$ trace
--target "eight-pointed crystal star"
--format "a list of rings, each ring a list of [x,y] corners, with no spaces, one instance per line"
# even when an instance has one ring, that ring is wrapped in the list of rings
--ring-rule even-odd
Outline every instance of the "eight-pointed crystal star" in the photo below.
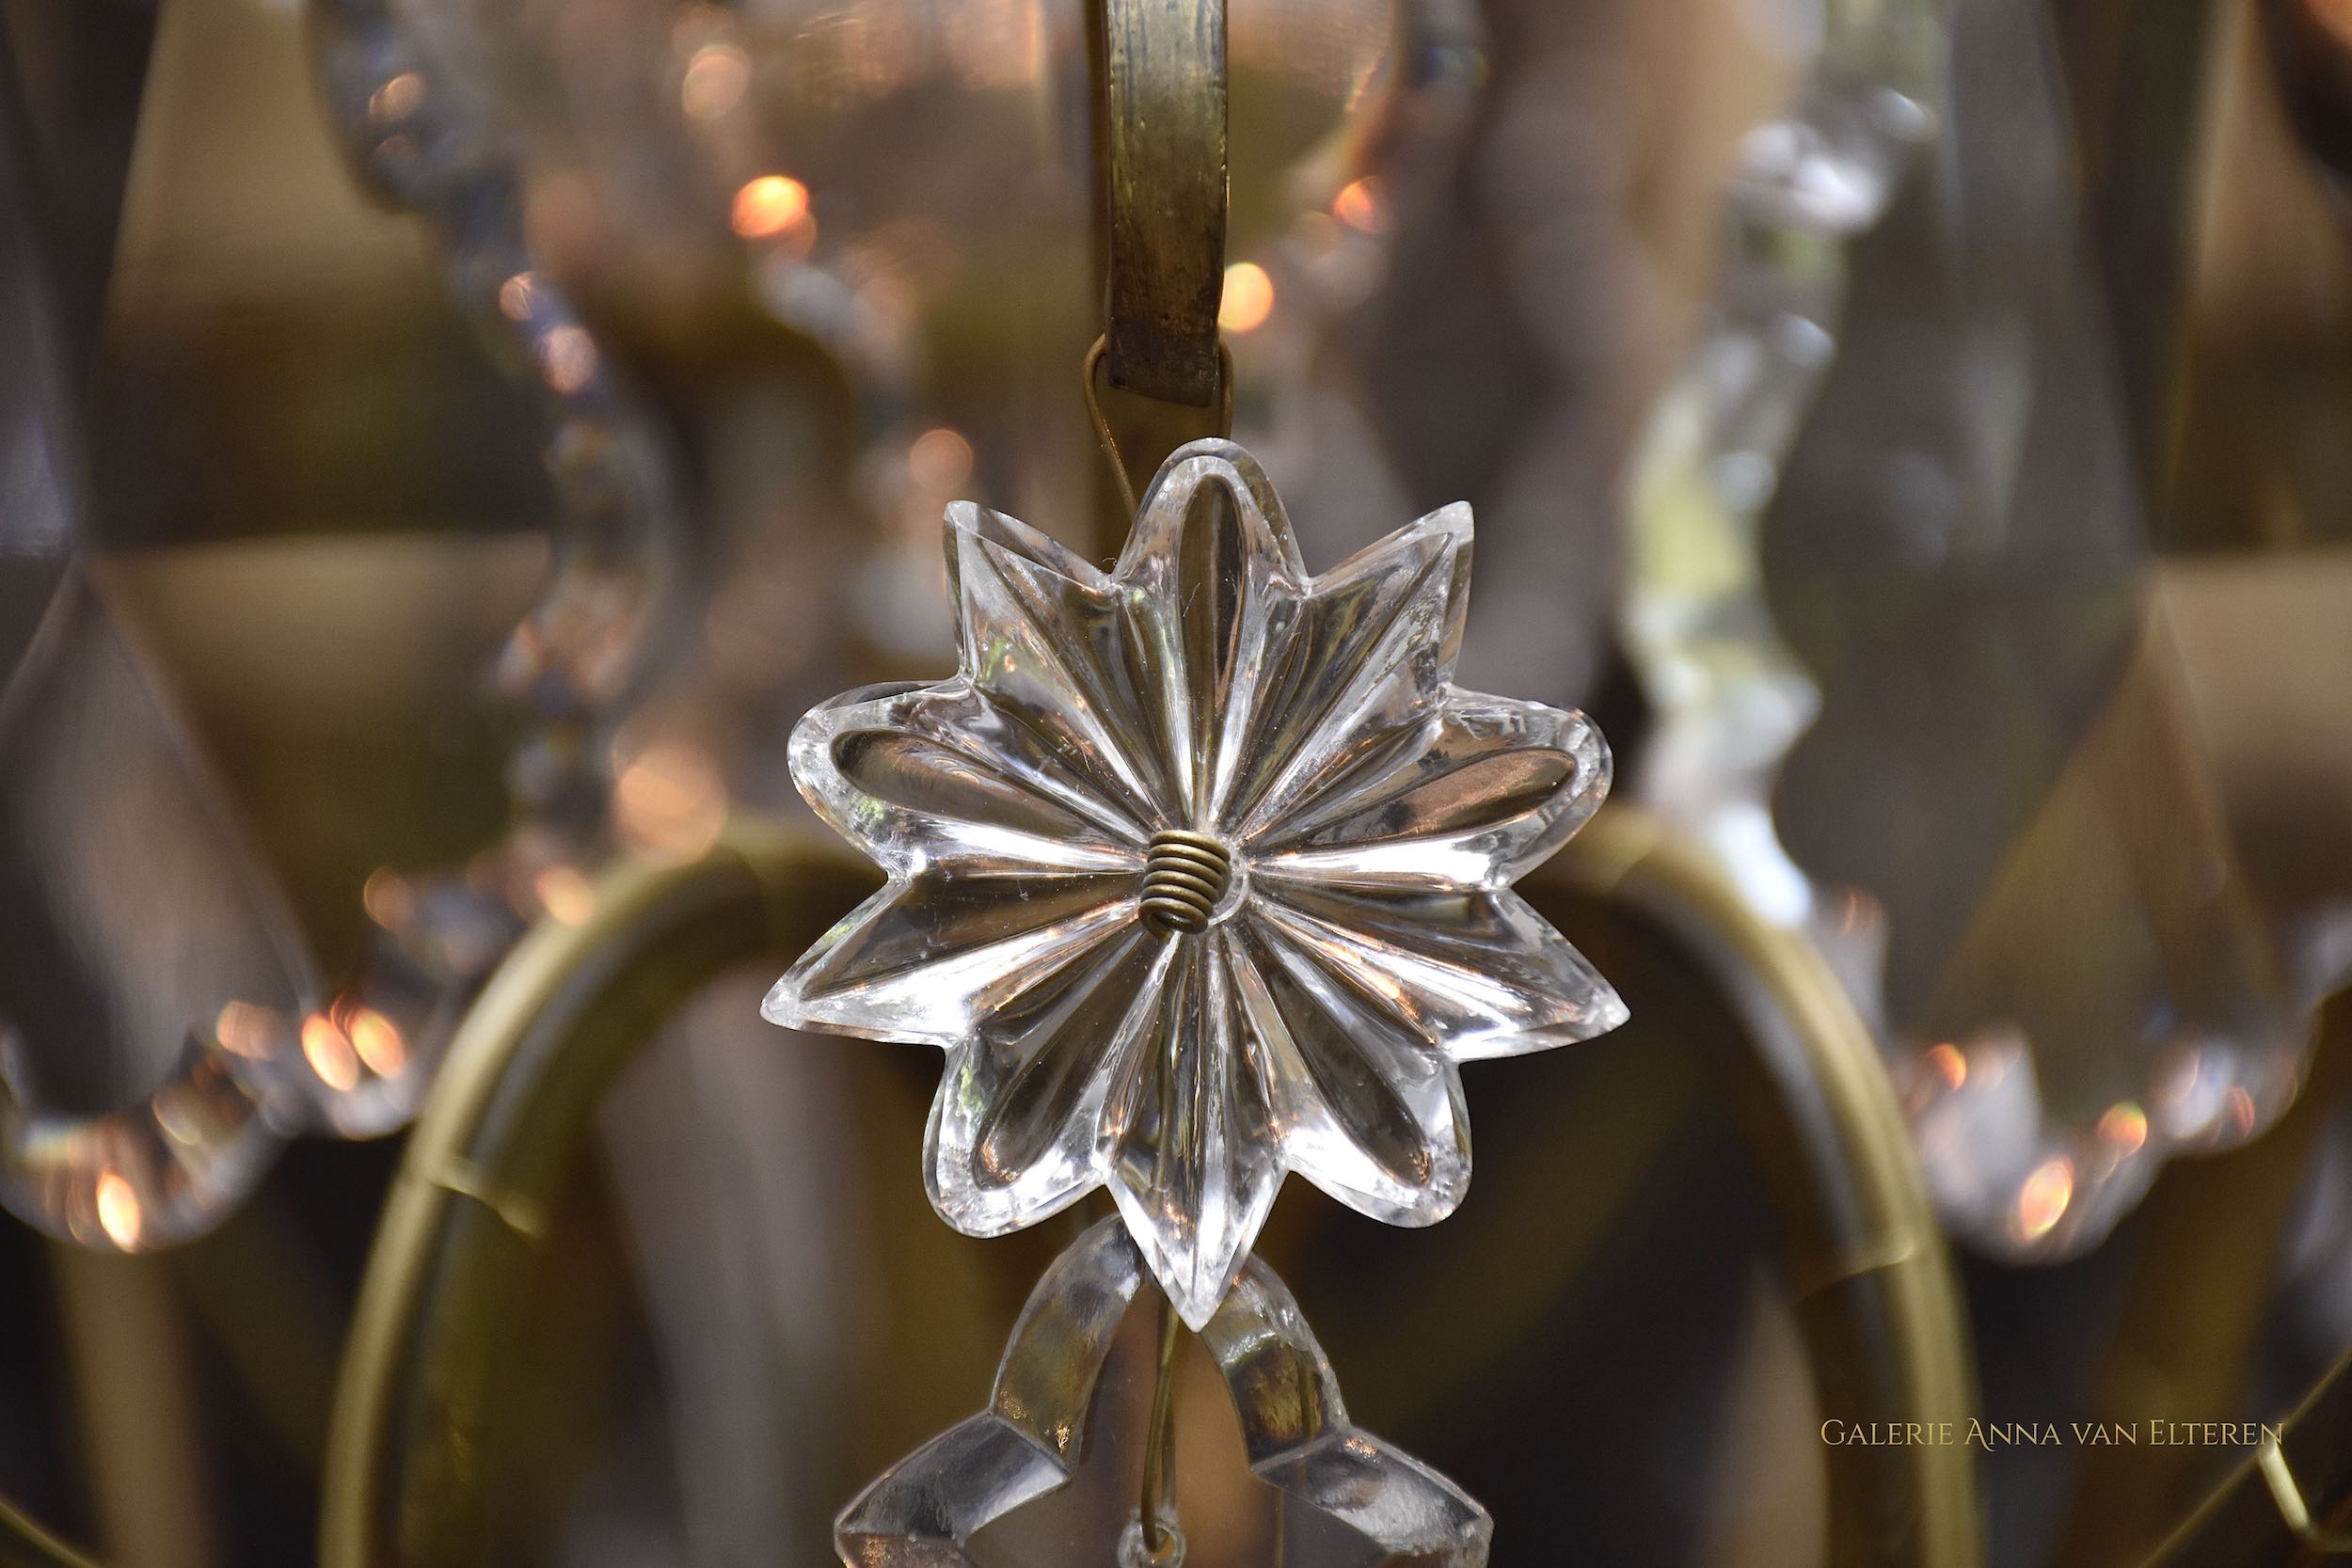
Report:
[[[852,691],[807,714],[791,740],[794,779],[820,816],[882,864],[888,885],[833,928],[773,988],[763,1012],[779,1024],[942,1045],[949,1055],[926,1137],[929,1191],[942,1216],[975,1236],[1022,1228],[1105,1183],[1149,1265],[1190,1327],[1205,1324],[1232,1282],[1288,1169],[1387,1223],[1426,1226],[1453,1212],[1470,1179],[1467,1115],[1455,1063],[1541,1049],[1606,1031],[1626,1016],[1614,991],[1508,885],[1556,849],[1597,807],[1610,777],[1606,745],[1582,715],[1454,688],[1471,547],[1469,508],[1446,507],[1311,578],[1263,470],[1237,445],[1203,440],[1177,451],[1152,482],[1122,554],[1109,576],[1015,519],[963,502],[948,509],[947,560],[960,639],[960,673],[943,684]]]

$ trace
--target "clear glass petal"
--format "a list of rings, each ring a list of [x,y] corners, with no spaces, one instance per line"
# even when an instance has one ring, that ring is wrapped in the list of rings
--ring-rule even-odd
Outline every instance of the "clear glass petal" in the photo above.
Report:
[[[1483,694],[1449,690],[1438,713],[1409,734],[1360,732],[1336,748],[1331,768],[1315,790],[1248,843],[1253,875],[1321,883],[1455,890],[1504,887],[1554,852],[1595,811],[1607,791],[1611,757],[1597,731],[1580,714]]]
[[[1108,576],[1017,521],[967,504],[951,508],[948,550],[963,652],[959,677],[934,687],[854,692],[811,713],[794,733],[793,774],[821,816],[889,870],[893,884],[829,933],[775,988],[765,1011],[783,1024],[941,1044],[950,1054],[928,1133],[928,1179],[935,1206],[958,1228],[987,1235],[1027,1225],[1104,1183],[1159,1283],[1197,1328],[1230,1291],[1288,1169],[1391,1224],[1427,1225],[1450,1212],[1467,1189],[1470,1153],[1456,1060],[1527,1052],[1597,1034],[1625,1016],[1615,993],[1506,885],[1558,847],[1597,808],[1610,778],[1608,749],[1581,715],[1455,689],[1472,530],[1466,507],[1435,512],[1319,578],[1308,576],[1267,476],[1238,446],[1212,440],[1179,450],[1148,492],[1127,547]],[[1200,894],[1204,928],[1147,927],[1141,890],[1148,877]],[[1168,832],[1208,835],[1222,850],[1165,843]]]
[[[1160,760],[1166,752],[1154,740],[1158,712],[1145,684],[1155,660],[1120,594],[1100,572],[1025,524],[967,503],[948,509],[948,570],[958,614],[963,675],[1000,711],[1041,735],[1108,800],[1141,820],[1167,819],[1182,799]]]
[[[1232,739],[1248,732],[1258,710],[1279,708],[1280,698],[1264,677],[1269,651],[1289,643],[1308,582],[1286,515],[1263,471],[1247,452],[1228,443],[1202,442],[1171,458],[1148,491],[1115,574],[1143,638],[1157,655],[1151,665],[1168,776],[1175,784],[1183,825],[1206,828],[1219,819],[1240,751]]]
[[[1269,879],[1256,915],[1378,1002],[1456,1061],[1523,1053],[1589,1037],[1623,1023],[1627,1010],[1613,990],[1570,944],[1520,897],[1507,891],[1461,894],[1324,889]]]
[[[1113,1197],[1154,1274],[1188,1325],[1199,1329],[1217,1307],[1269,1211],[1283,1173],[1260,1057],[1247,1048],[1248,1034],[1228,966],[1200,942],[1181,941],[1146,1026],[1133,1034],[1115,1066],[1102,1121],[1101,1141]]]
[[[952,1046],[1060,965],[1135,923],[1134,879],[1129,876],[959,878],[928,874],[883,889],[830,930],[775,986],[763,1006],[763,1016],[783,1025]]]
[[[853,693],[813,710],[795,730],[791,752],[792,769],[822,816],[895,876],[927,867],[945,873],[993,876],[1030,872],[1141,871],[1139,830],[1025,727],[961,681],[945,687]]]
[[[1279,1109],[1284,1163],[1340,1200],[1388,1224],[1425,1227],[1450,1214],[1467,1191],[1471,1167],[1467,1111],[1454,1066],[1374,993],[1269,920],[1252,915],[1229,941],[1228,961]]]
[[[1094,1153],[1106,1076],[1104,1069],[1158,1025],[1159,998],[1174,954],[1174,944],[1133,926],[1068,964],[987,1022],[972,1039],[953,1048],[932,1110],[926,1154],[933,1204],[959,1230],[989,1236],[1019,1228],[1057,1211],[1098,1182]]]
[[[1241,780],[1223,816],[1236,837],[1247,838],[1303,796],[1319,790],[1376,737],[1410,732],[1433,710],[1458,657],[1467,603],[1472,522],[1468,506],[1456,504],[1438,511],[1364,549],[1313,583],[1279,664],[1268,665],[1267,692],[1250,725],[1229,732],[1228,748]]]

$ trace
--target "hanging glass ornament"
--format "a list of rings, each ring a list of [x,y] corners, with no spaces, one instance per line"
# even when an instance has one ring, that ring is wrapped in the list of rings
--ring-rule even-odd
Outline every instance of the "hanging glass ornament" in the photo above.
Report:
[[[1279,1283],[1248,1255],[1286,1173],[1295,1169],[1351,1208],[1394,1225],[1431,1225],[1459,1204],[1470,1178],[1469,1122],[1456,1064],[1586,1038],[1624,1020],[1616,993],[1509,885],[1560,847],[1597,808],[1610,777],[1607,747],[1581,715],[1455,687],[1470,575],[1470,508],[1446,507],[1311,577],[1271,482],[1230,430],[1234,370],[1219,338],[1228,186],[1224,6],[1119,0],[1104,8],[1099,81],[1107,193],[1105,331],[1083,363],[1084,392],[1132,530],[1108,573],[1013,517],[962,501],[947,508],[946,556],[960,669],[947,682],[852,690],[805,716],[789,745],[794,782],[824,820],[882,866],[887,885],[832,928],[772,989],[762,1012],[778,1024],[939,1045],[948,1055],[925,1139],[926,1185],[940,1215],[973,1235],[1021,1229],[1106,1186],[1118,1210],[1049,1272],[1009,1351],[993,1408],[916,1451],[844,1513],[835,1539],[846,1562],[984,1561],[974,1536],[1009,1511],[1059,1491],[1081,1458],[1093,1388],[1113,1332],[1146,1272],[1163,1295],[1158,1372],[1137,1507],[1117,1546],[1125,1564],[1174,1564],[1186,1553],[1172,1497],[1173,1370],[1183,1324],[1204,1336],[1234,1394],[1254,1470],[1355,1543],[1330,1561],[1484,1561],[1486,1515],[1436,1474],[1347,1427],[1322,1357]],[[1136,502],[1096,372],[1177,416],[1215,408],[1218,436],[1177,447]]]
[[[1195,1329],[1216,1310],[1289,1169],[1390,1224],[1434,1224],[1461,1201],[1470,1164],[1457,1062],[1540,1049],[1611,1029],[1625,1016],[1614,992],[1508,885],[1563,844],[1600,802],[1610,774],[1606,746],[1582,716],[1454,687],[1467,593],[1471,519],[1461,506],[1437,512],[1318,578],[1306,574],[1279,499],[1253,458],[1228,442],[1181,448],[1152,484],[1119,564],[1106,575],[1025,524],[965,502],[949,509],[947,557],[961,652],[960,674],[943,685],[851,693],[812,712],[793,738],[794,777],[821,817],[884,866],[891,883],[826,936],[774,989],[764,1010],[778,1024],[938,1044],[948,1052],[925,1157],[934,1205],[959,1229],[986,1236],[1024,1227],[1107,1184],[1157,1277]]]
[[[1810,933],[1836,961],[1882,1038],[1946,1224],[1997,1256],[2056,1259],[2096,1245],[2172,1154],[2231,1146],[2254,1134],[2294,1098],[2315,1003],[2344,977],[2309,911],[2265,910],[2221,800],[2183,648],[2184,597],[2159,578],[2102,298],[2086,245],[2062,72],[2046,17],[2016,0],[1966,0],[1953,7],[1832,8],[1814,74],[1788,117],[1749,135],[1728,208],[1738,223],[1716,316],[1682,384],[1660,405],[1635,482],[1635,570],[1624,624],[1660,720],[1638,784],[1645,800],[1709,843],[1762,915]],[[1902,150],[1933,129],[1947,146],[1897,198]]]
[[[744,421],[727,405],[762,379],[819,383],[792,392],[852,432],[804,452],[790,506],[729,509],[723,489],[706,499],[749,557],[768,564],[726,609],[791,618],[834,668],[793,674],[837,678],[855,654],[897,670],[939,657],[938,579],[930,533],[942,505],[975,474],[1009,507],[1036,516],[1090,479],[1091,451],[1065,415],[1067,365],[1097,334],[1088,8],[1046,0],[799,0],[739,7],[661,0],[563,0],[530,7],[479,0],[387,0],[386,12],[433,69],[500,109],[541,276],[693,388],[676,397],[714,467],[774,437],[775,420]],[[1232,168],[1228,329],[1254,388],[1242,423],[1274,443],[1341,416],[1351,438],[1378,438],[1329,387],[1328,328],[1379,287],[1391,244],[1444,173],[1484,73],[1471,8],[1458,0],[1327,0],[1311,8],[1254,2],[1233,6],[1230,71],[1236,115],[1251,130]],[[844,592],[796,599],[775,578],[838,573]],[[737,770],[746,792],[782,775],[763,752]],[[1369,464],[1330,465],[1372,483]]]
[[[1636,784],[1645,801],[1714,848],[1759,912],[1780,924],[1804,925],[1814,916],[1814,890],[1782,847],[1771,819],[1770,794],[1784,758],[1818,710],[1818,689],[1784,642],[1764,594],[1758,535],[1791,448],[1835,354],[1849,279],[1848,247],[1883,218],[1917,145],[1934,131],[1943,61],[1938,0],[1899,0],[1887,6],[1833,3],[1821,8],[1818,46],[1786,108],[1743,136],[1723,202],[1726,234],[1716,297],[1680,373],[1657,402],[1630,468],[1629,566],[1620,625],[1655,717]]]
[[[0,896],[8,933],[0,959],[0,1204],[48,1233],[94,1246],[134,1250],[183,1238],[212,1226],[256,1182],[283,1136],[323,1111],[302,1061],[298,1022],[319,1000],[319,977],[282,892],[256,852],[181,717],[170,685],[117,610],[103,571],[88,558],[91,461],[83,406],[98,308],[75,321],[61,268],[91,237],[68,231],[72,214],[41,199],[40,112],[11,71],[0,70],[0,339],[16,348],[0,366],[0,445],[8,454],[0,493]],[[116,192],[100,186],[86,193],[110,223]],[[95,247],[103,272],[112,238]]]
[[[520,200],[485,111],[457,76],[434,70],[370,0],[322,5],[317,38],[327,95],[366,179],[436,225],[464,302],[512,341],[551,415],[548,465],[561,501],[556,573],[504,652],[497,677],[527,722],[510,775],[517,818],[504,841],[461,868],[378,869],[364,888],[371,941],[358,972],[338,989],[324,983],[278,890],[253,855],[90,571],[70,565],[70,518],[33,540],[39,515],[12,516],[8,532],[35,544],[7,585],[55,584],[37,633],[8,654],[0,729],[14,758],[0,808],[0,886],[54,914],[46,970],[22,1001],[0,990],[0,1201],[37,1226],[92,1245],[136,1251],[201,1234],[234,1211],[289,1137],[312,1131],[364,1137],[404,1125],[421,1101],[448,1038],[483,981],[534,918],[581,919],[587,867],[610,850],[612,731],[644,686],[673,609],[682,526],[664,448],[563,294],[537,275],[523,241]],[[58,517],[80,506],[78,437],[61,397],[25,376],[24,413],[54,464]],[[93,1031],[119,1037],[76,1063],[46,1042]]]
[[[1145,1280],[1136,1251],[1114,1220],[1092,1226],[1045,1274],[1013,1330],[986,1408],[905,1457],[844,1508],[834,1533],[842,1561],[876,1568],[920,1564],[1021,1563],[1025,1544],[1080,1554],[1086,1519],[1057,1497],[1096,1456],[1089,1430],[1098,1385],[1121,1320]],[[1199,1329],[1233,1401],[1251,1473],[1269,1489],[1277,1549],[1289,1563],[1370,1568],[1383,1562],[1472,1568],[1486,1560],[1493,1526],[1486,1512],[1447,1479],[1350,1422],[1334,1374],[1288,1291],[1264,1263],[1249,1259],[1227,1299]],[[1148,1530],[1139,1507],[1116,1544],[1120,1568],[1161,1568],[1184,1560],[1185,1541],[1172,1505],[1156,1509]],[[1146,1453],[1146,1476],[1165,1474],[1166,1454]],[[1156,1504],[1168,1497],[1164,1486],[1146,1481]]]
[[[386,1131],[412,1116],[447,1039],[479,986],[534,918],[576,924],[586,915],[587,870],[611,851],[614,730],[645,691],[678,613],[687,525],[667,445],[563,291],[536,266],[524,234],[523,196],[494,110],[467,72],[420,46],[386,6],[372,0],[322,0],[313,35],[328,104],[360,174],[381,196],[429,222],[441,247],[452,291],[539,396],[549,432],[545,463],[556,493],[554,570],[542,595],[501,651],[495,684],[523,722],[508,778],[516,818],[503,839],[461,867],[380,868],[365,889],[372,942],[364,969],[316,1025],[338,1130],[356,1134]],[[370,1030],[402,1043],[396,1060],[377,1060],[360,1037]]]

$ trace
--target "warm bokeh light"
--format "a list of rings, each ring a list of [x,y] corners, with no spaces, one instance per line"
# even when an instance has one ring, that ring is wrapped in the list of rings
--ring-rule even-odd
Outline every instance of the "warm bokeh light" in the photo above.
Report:
[[[205,1106],[203,1093],[192,1084],[174,1084],[160,1089],[150,1101],[150,1109],[158,1128],[173,1142],[188,1148],[199,1148],[205,1141]]]
[[[1968,1072],[1966,1056],[1952,1043],[1939,1043],[1923,1053],[1923,1065],[1949,1089],[1957,1090],[1966,1083]]]
[[[1385,231],[1389,219],[1385,194],[1378,178],[1367,176],[1354,181],[1341,190],[1332,204],[1332,214],[1351,228],[1362,232],[1375,233]]]
[[[729,43],[712,43],[696,50],[684,71],[680,91],[682,110],[689,118],[705,121],[722,117],[741,103],[751,79],[751,60],[742,50]]]
[[[303,1022],[300,1037],[304,1054],[319,1080],[337,1092],[347,1092],[358,1085],[359,1073],[359,1062],[346,1035],[332,1020],[322,1014],[312,1014]]]
[[[389,79],[369,97],[368,109],[369,116],[378,123],[389,124],[405,119],[414,112],[422,102],[426,92],[425,79],[415,71],[404,71]]]
[[[962,484],[972,472],[975,457],[971,444],[956,430],[941,427],[927,431],[913,442],[909,451],[909,474],[914,484],[921,490],[933,493],[949,492]]]
[[[2097,1127],[2098,1135],[2121,1155],[2127,1156],[2137,1152],[2145,1144],[2148,1132],[2148,1119],[2144,1111],[2136,1103],[2126,1101],[2112,1105],[2102,1115]]]
[[[2177,1111],[2190,1104],[2205,1065],[2203,1052],[2194,1045],[2180,1045],[2169,1049],[2158,1066],[2156,1089],[2153,1097],[2161,1110]]]
[[[555,865],[543,870],[533,881],[533,890],[548,916],[562,926],[578,926],[586,922],[595,912],[596,896],[593,885],[581,872],[568,865]]]
[[[731,223],[735,233],[745,238],[762,238],[780,234],[804,220],[809,211],[809,191],[801,182],[783,175],[766,175],[746,182],[737,193],[732,205]]]
[[[215,1035],[223,1047],[235,1054],[257,1059],[267,1055],[277,1036],[279,1016],[268,1008],[239,1001],[232,1001],[222,1008],[215,1022]]]
[[[2054,1228],[2064,1215],[2074,1196],[2074,1173],[2072,1160],[2058,1155],[2042,1164],[2029,1175],[2020,1188],[2014,1216],[2014,1230],[2021,1241],[2038,1240]]]
[[[379,867],[369,875],[362,888],[362,906],[375,924],[388,929],[396,929],[406,926],[415,914],[415,894],[402,875],[389,867]]]
[[[143,1215],[137,1196],[130,1181],[117,1171],[107,1169],[99,1176],[95,1188],[95,1207],[99,1224],[115,1244],[125,1250],[136,1248],[143,1232]]]
[[[539,341],[539,352],[547,380],[554,390],[566,395],[580,391],[596,373],[598,359],[596,345],[582,327],[567,324],[548,331]]]
[[[1256,263],[1245,261],[1231,265],[1225,273],[1223,293],[1218,313],[1218,325],[1225,330],[1235,334],[1248,333],[1263,325],[1271,314],[1275,301],[1274,284],[1265,270]]]
[[[534,274],[524,270],[503,280],[497,293],[501,310],[510,321],[522,322],[532,314],[535,305],[537,285]]]
[[[398,1075],[406,1064],[406,1045],[397,1026],[378,1011],[360,1006],[352,1011],[345,1025],[345,1033],[360,1060],[377,1076],[388,1078]]]
[[[729,803],[728,792],[714,760],[701,747],[667,740],[647,747],[628,760],[617,776],[612,796],[615,825],[635,848],[660,859],[682,862],[698,858],[714,845],[724,822]]]
[[[542,264],[551,266],[559,277],[566,267],[589,263],[610,241],[611,230],[605,208],[596,187],[577,170],[558,169],[532,182],[525,192],[524,229],[530,253]]]

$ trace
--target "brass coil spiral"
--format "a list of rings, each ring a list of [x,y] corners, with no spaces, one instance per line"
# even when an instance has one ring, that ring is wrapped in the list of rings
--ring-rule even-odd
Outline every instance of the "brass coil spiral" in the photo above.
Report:
[[[1141,893],[1141,913],[1147,925],[1167,933],[1197,933],[1205,929],[1216,906],[1232,883],[1231,852],[1218,841],[1201,833],[1166,829],[1152,835]]]

